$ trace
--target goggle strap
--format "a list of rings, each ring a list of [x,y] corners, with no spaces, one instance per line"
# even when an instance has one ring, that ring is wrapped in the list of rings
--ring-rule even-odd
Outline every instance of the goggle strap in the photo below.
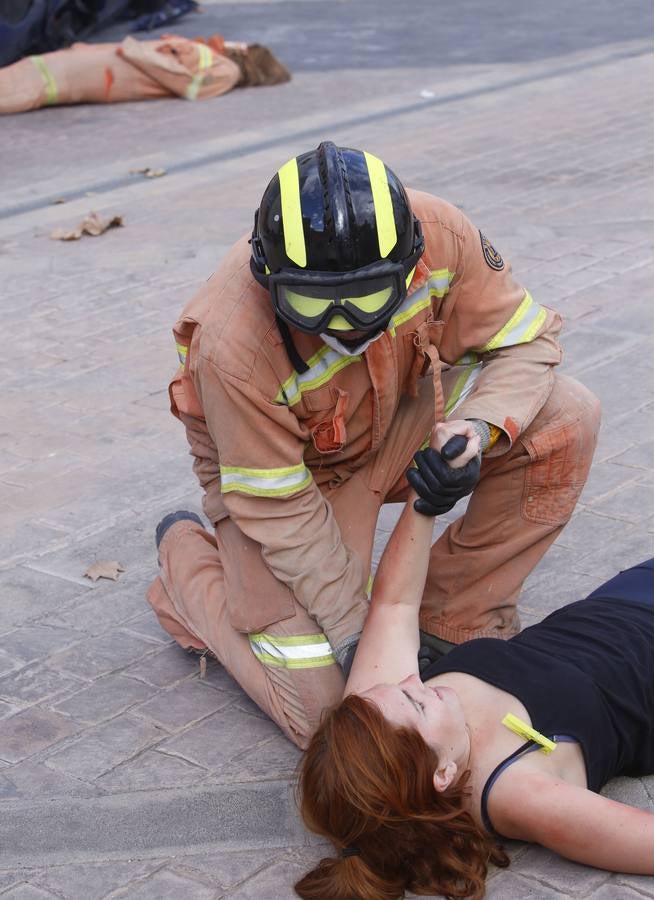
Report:
[[[287,353],[290,361],[293,367],[298,374],[305,374],[310,368],[300,355],[294,343],[287,323],[276,313],[276,321],[278,329],[280,333]]]
[[[267,290],[270,290],[270,286],[269,275],[265,273],[265,271],[260,270],[253,254],[250,259],[250,269],[253,276],[258,283]]]
[[[257,273],[264,275],[266,272],[266,259],[262,241],[259,235],[258,223],[259,211],[257,208],[254,215],[254,224],[251,238],[249,242],[252,248],[251,263],[251,269],[256,278]],[[261,281],[258,282],[267,287],[267,279],[265,284]]]

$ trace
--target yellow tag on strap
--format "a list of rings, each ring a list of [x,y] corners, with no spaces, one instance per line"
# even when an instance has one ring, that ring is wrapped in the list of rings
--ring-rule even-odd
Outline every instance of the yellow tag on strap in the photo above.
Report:
[[[557,745],[556,742],[548,738],[528,725],[515,715],[509,713],[502,719],[502,724],[517,735],[524,738],[535,742],[540,745],[539,750],[548,755],[555,750]]]

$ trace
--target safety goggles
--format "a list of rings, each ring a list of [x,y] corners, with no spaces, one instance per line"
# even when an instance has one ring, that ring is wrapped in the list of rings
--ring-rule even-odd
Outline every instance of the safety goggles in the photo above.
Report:
[[[298,269],[283,269],[276,273],[265,275],[265,286],[270,292],[274,307],[279,316],[291,325],[306,333],[319,334],[329,328],[345,331],[352,329],[370,332],[384,326],[405,298],[413,272],[424,247],[420,226],[416,219],[416,238],[412,255],[400,263],[383,260],[350,272],[337,273],[310,271]],[[255,272],[258,281],[264,282]]]
[[[270,276],[269,288],[275,308],[280,316],[290,324],[307,333],[317,334],[324,331],[334,317],[345,320],[351,328],[367,331],[374,329],[387,320],[404,299],[407,291],[405,271],[402,264],[386,264],[384,272],[375,273],[375,266],[367,267],[370,271],[359,270],[355,273],[345,273],[330,277],[327,273],[309,273],[285,271]],[[341,330],[348,329],[341,321]]]

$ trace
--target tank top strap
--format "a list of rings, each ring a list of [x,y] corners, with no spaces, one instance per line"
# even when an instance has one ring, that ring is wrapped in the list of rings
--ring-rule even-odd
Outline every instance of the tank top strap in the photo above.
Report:
[[[481,816],[484,826],[489,833],[495,837],[499,838],[500,836],[493,827],[488,812],[488,797],[491,789],[502,772],[527,753],[540,749],[540,744],[533,740],[528,740],[497,765],[488,778],[483,788],[480,802]],[[551,739],[557,742],[574,742],[578,739],[569,735],[553,735]]]
[[[529,740],[516,749],[516,750],[497,765],[488,778],[485,784],[482,792],[480,804],[482,821],[487,831],[495,837],[500,837],[495,831],[490,820],[487,807],[488,801],[488,796],[499,775],[513,763],[532,749],[537,746],[535,741]]]

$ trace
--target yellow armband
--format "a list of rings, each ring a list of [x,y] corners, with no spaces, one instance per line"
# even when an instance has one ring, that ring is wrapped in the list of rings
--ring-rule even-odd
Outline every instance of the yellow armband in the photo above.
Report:
[[[548,755],[555,750],[557,745],[556,743],[528,725],[516,716],[510,713],[502,719],[502,724],[517,735],[541,745],[538,749]]]

